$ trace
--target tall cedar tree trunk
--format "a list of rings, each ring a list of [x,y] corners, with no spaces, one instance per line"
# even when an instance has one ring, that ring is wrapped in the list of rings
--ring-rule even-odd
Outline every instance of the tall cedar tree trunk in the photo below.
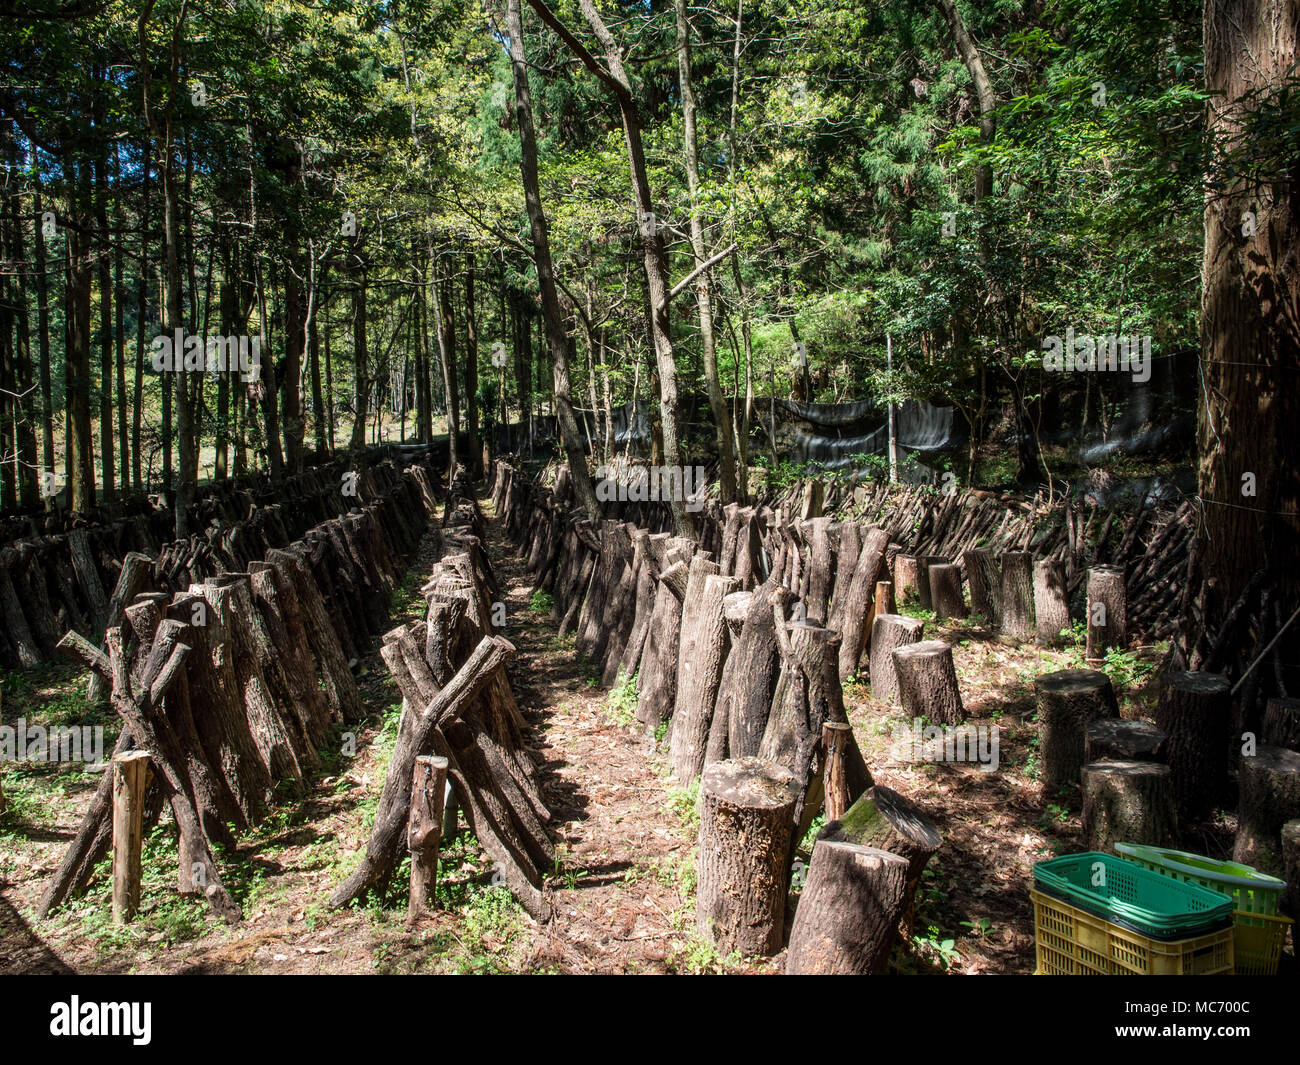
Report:
[[[587,467],[582,439],[573,409],[568,354],[569,343],[554,276],[546,218],[540,196],[536,143],[519,0],[507,0],[507,14],[510,52],[515,92],[515,118],[518,124],[521,147],[521,172],[541,299],[548,351],[551,358],[555,408],[562,441],[570,470],[577,503],[594,522],[600,518],[600,508]]]
[[[466,323],[465,380],[467,443],[469,450],[469,468],[473,477],[478,478],[482,473],[482,447],[479,439],[478,388],[478,338],[474,280],[475,262],[472,250],[467,250],[465,256],[465,317]]]
[[[68,413],[65,468],[68,472],[70,505],[73,510],[86,514],[95,505],[95,483],[90,412],[90,334],[93,239],[90,205],[91,199],[89,163],[72,159],[70,148],[64,155],[64,166],[72,187],[69,194],[70,217],[66,230],[66,327],[65,394]]]
[[[720,502],[725,505],[735,501],[737,489],[731,424],[719,377],[716,354],[710,272],[703,269],[694,282],[698,312],[703,364],[709,403],[714,423],[715,439],[720,465]],[[690,65],[690,36],[686,0],[675,0],[678,65],[684,125],[684,143],[687,181],[690,200],[690,234],[696,269],[700,268],[708,258],[703,229],[702,212],[699,202],[699,170],[695,102]]]
[[[34,167],[33,172],[35,217],[34,242],[38,323],[39,369],[42,412],[42,453],[43,473],[53,476],[56,464],[53,434],[54,419],[49,331],[48,273],[43,221],[44,207],[41,196],[39,169]],[[46,508],[53,507],[54,498],[52,494],[46,498]]]
[[[431,259],[435,281],[433,291],[438,322],[438,338],[446,404],[446,418],[449,442],[448,484],[452,482],[461,459],[459,453],[460,415],[459,389],[456,358],[456,345],[454,307],[454,287],[451,275],[439,279],[436,269],[436,260]]]
[[[349,451],[356,452],[364,448],[366,416],[369,404],[369,384],[367,338],[367,276],[365,264],[359,258],[357,266],[357,275],[353,290],[353,350],[354,372],[354,418],[349,444]]]
[[[663,227],[657,224],[641,136],[642,122],[633,89],[625,69],[619,45],[600,16],[592,0],[580,0],[581,11],[603,49],[607,66],[602,66],[541,0],[529,0],[530,5],[575,55],[613,93],[620,110],[628,153],[630,174],[635,199],[649,301],[650,330],[658,370],[663,451],[662,463],[672,467],[682,467],[682,453],[679,436],[677,375],[669,317],[670,286]],[[669,500],[677,535],[695,536],[695,525],[681,498]]]
[[[99,245],[96,274],[99,302],[100,361],[99,432],[102,488],[105,502],[111,502],[115,496],[115,478],[113,416],[113,370],[114,362],[112,316],[113,299],[110,249],[113,244],[109,230],[107,205],[108,191],[107,165],[101,157],[95,157],[94,168],[96,190],[95,219]]]
[[[1229,612],[1256,571],[1265,565],[1269,574],[1261,589],[1262,601],[1283,603],[1288,613],[1300,599],[1300,451],[1295,429],[1300,422],[1300,320],[1300,171],[1293,160],[1278,160],[1271,180],[1261,185],[1228,176],[1226,187],[1215,188],[1220,175],[1242,165],[1224,158],[1229,154],[1252,157],[1258,150],[1247,124],[1259,100],[1280,92],[1297,65],[1300,34],[1300,0],[1206,0],[1204,11],[1205,75],[1210,97],[1207,123],[1217,150],[1206,199],[1202,307],[1202,397],[1198,407],[1199,491],[1203,504],[1195,552],[1202,578],[1208,582],[1201,629],[1193,646],[1191,669],[1216,668],[1202,664],[1201,646],[1219,639]],[[1236,674],[1246,665],[1251,625],[1241,625],[1221,655],[1223,667]],[[1296,662],[1297,631],[1293,627],[1287,640],[1278,646],[1277,662]],[[1271,639],[1277,623],[1266,617],[1262,640]],[[1256,495],[1246,495],[1247,474],[1253,475]],[[1258,671],[1262,677],[1274,671],[1263,664]],[[1248,211],[1255,224],[1249,236]]]

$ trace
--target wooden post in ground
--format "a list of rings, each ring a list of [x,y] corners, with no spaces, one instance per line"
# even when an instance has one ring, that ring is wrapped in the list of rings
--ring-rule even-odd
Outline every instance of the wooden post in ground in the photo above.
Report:
[[[826,721],[822,727],[822,746],[825,760],[824,783],[826,821],[839,820],[856,799],[875,783],[854,737],[852,726],[846,722]]]
[[[1168,766],[1152,761],[1098,761],[1083,766],[1081,773],[1084,833],[1090,850],[1110,852],[1117,841],[1167,847],[1175,840],[1177,827],[1171,772]]]
[[[1127,611],[1125,577],[1123,567],[1095,566],[1089,569],[1086,599],[1086,619],[1087,627],[1086,658],[1091,661],[1098,661],[1104,658],[1108,647],[1124,647],[1127,641]]]
[[[424,910],[435,889],[439,852],[444,824],[445,800],[449,762],[445,757],[422,755],[416,758],[413,775],[408,827],[408,846],[411,856],[410,888],[408,910],[408,923],[413,923]]]
[[[1283,748],[1260,746],[1253,756],[1243,756],[1241,760],[1238,826],[1232,861],[1251,865],[1261,872],[1274,877],[1284,877],[1282,830],[1287,823],[1300,817],[1300,754]]]
[[[1028,552],[1013,551],[1001,553],[1000,566],[1002,579],[1000,593],[1000,631],[1007,641],[1017,643],[1033,639],[1036,635],[1033,598],[1033,558]]]
[[[1045,646],[1058,646],[1064,642],[1062,631],[1070,629],[1065,563],[1050,559],[1035,561],[1033,569],[1033,588],[1037,637],[1038,642]]]
[[[147,751],[133,750],[114,756],[112,764],[112,787],[113,809],[112,909],[114,924],[126,924],[132,920],[139,909],[142,868],[142,840],[145,797],[151,777],[150,756]]]

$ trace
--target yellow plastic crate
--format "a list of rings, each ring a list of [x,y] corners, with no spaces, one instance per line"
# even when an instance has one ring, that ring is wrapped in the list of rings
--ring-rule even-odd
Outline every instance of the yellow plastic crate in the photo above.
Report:
[[[1034,911],[1037,973],[1047,975],[1205,975],[1234,973],[1234,928],[1230,926],[1216,932],[1169,942],[1152,939],[1118,926],[1031,888]]]
[[[1290,917],[1235,911],[1234,916],[1234,941],[1235,973],[1239,975],[1275,975],[1288,929],[1293,921]]]

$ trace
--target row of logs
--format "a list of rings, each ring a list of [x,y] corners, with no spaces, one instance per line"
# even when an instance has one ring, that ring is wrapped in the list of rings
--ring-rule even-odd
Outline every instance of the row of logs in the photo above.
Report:
[[[260,823],[273,799],[273,791],[286,781],[291,790],[320,762],[324,745],[337,741],[337,729],[360,720],[365,711],[350,666],[387,628],[387,605],[429,524],[423,493],[431,484],[427,470],[415,465],[374,498],[360,492],[355,510],[309,530],[304,537],[237,571],[222,572],[174,593],[148,592],[131,597],[122,609],[122,622],[108,627],[103,652],[74,631],[59,641],[60,650],[90,668],[104,683],[123,725],[114,755],[137,749],[149,752],[155,779],[144,801],[146,829],[169,805],[180,835],[179,888],[183,894],[202,894],[222,917],[237,921],[240,912],[222,882],[213,847],[235,845],[235,832]],[[112,779],[106,773],[72,842],[37,906],[41,917],[82,891],[111,841]]]
[[[638,719],[649,741],[664,736],[672,769],[683,786],[700,777],[701,828],[696,913],[697,931],[724,952],[773,954],[787,941],[787,901],[796,849],[823,808],[829,821],[818,836],[789,941],[788,972],[880,972],[900,934],[906,935],[920,873],[940,842],[938,831],[916,804],[874,783],[845,716],[841,678],[844,662],[860,657],[888,540],[879,530],[864,530],[848,577],[836,593],[827,554],[827,521],[802,535],[764,527],[766,514],[729,507],[719,521],[697,513],[699,540],[652,532],[631,522],[605,521],[598,527],[570,513],[562,498],[501,461],[493,464],[492,498],[507,533],[523,553],[539,589],[551,595],[554,618],[610,684],[635,677]]]
[[[386,632],[381,652],[404,697],[396,745],[382,790],[372,832],[360,865],[333,891],[328,904],[338,908],[372,890],[382,893],[406,850],[413,856],[409,915],[414,920],[433,893],[443,818],[441,779],[449,780],[455,801],[504,882],[528,912],[540,921],[550,916],[542,885],[557,856],[547,828],[552,820],[537,777],[537,754],[525,744],[525,726],[504,668],[515,652],[511,643],[493,631],[497,621],[492,606],[500,592],[482,541],[482,518],[474,499],[453,486],[443,523],[443,551],[422,588],[428,604],[425,619]]]
[[[122,623],[121,607],[142,591],[174,591],[222,572],[239,572],[274,548],[283,548],[310,529],[347,512],[359,499],[376,497],[395,485],[404,458],[386,449],[374,449],[346,462],[339,460],[272,483],[265,474],[206,487],[191,509],[190,527],[197,531],[183,540],[169,540],[172,517],[163,511],[135,515],[102,524],[75,527],[66,532],[14,541],[0,548],[0,666],[27,668],[53,658],[59,638],[70,629],[97,641],[109,627]]]

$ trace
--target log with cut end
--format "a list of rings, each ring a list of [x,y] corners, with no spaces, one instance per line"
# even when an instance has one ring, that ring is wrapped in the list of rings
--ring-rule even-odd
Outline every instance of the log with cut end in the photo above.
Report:
[[[777,638],[781,659],[781,669],[774,694],[772,708],[759,750],[759,758],[791,769],[801,789],[795,805],[793,832],[796,841],[801,839],[822,804],[822,724],[827,721],[847,721],[837,669],[838,633],[827,629],[797,624],[778,628]]]
[[[134,750],[115,755],[111,763],[113,816],[112,821],[112,911],[114,924],[128,924],[138,912],[140,900],[145,795],[151,779],[150,759],[147,751]]]
[[[1167,738],[1164,732],[1155,725],[1145,721],[1116,718],[1093,719],[1086,725],[1084,759],[1088,763],[1105,760],[1164,762]]]
[[[1078,785],[1080,771],[1085,762],[1085,731],[1088,723],[1099,718],[1116,718],[1119,714],[1117,701],[1109,677],[1104,673],[1088,670],[1065,670],[1037,676],[1034,683],[1039,735],[1039,752],[1041,763],[1041,780],[1045,790],[1051,792]]]
[[[683,632],[683,640],[690,645],[689,656],[682,662],[670,749],[670,763],[679,781],[686,786],[699,775],[704,766],[709,729],[730,640],[723,607],[725,598],[739,587],[740,578],[715,575],[705,578],[698,605],[692,613],[690,633]]]
[[[1101,660],[1108,648],[1123,648],[1127,642],[1127,603],[1124,571],[1122,567],[1108,566],[1093,566],[1088,571],[1086,602],[1087,635],[1086,655],[1089,660]]]
[[[966,616],[967,612],[962,593],[962,581],[960,567],[951,564],[935,562],[929,565],[928,570],[932,606],[937,619],[962,618]]]
[[[1033,558],[1028,552],[1003,552],[1000,558],[1001,579],[1000,600],[1000,631],[1007,640],[1015,642],[1028,641],[1035,636],[1033,593]]]
[[[677,686],[677,669],[687,566],[678,561],[664,570],[658,583],[655,602],[641,664],[638,669],[639,687],[637,718],[642,722],[647,735],[652,737],[662,721],[670,717],[676,700]]]
[[[905,940],[909,937],[914,909],[915,893],[925,866],[942,841],[939,831],[918,805],[889,788],[875,785],[859,797],[840,820],[828,822],[817,836],[818,840],[833,840],[886,851],[904,858],[909,863],[900,930]]]
[[[964,719],[965,713],[950,646],[943,641],[929,640],[897,647],[891,654],[897,676],[901,703],[909,718],[921,717],[932,723],[946,725],[960,724]]]
[[[448,765],[448,759],[432,755],[419,755],[415,761],[408,821],[407,843],[411,856],[410,891],[408,905],[408,922],[413,922],[426,908],[436,886],[439,851],[443,834]]]
[[[825,816],[828,821],[840,819],[856,799],[875,783],[857,744],[851,723],[828,721],[822,725],[822,747],[824,754],[824,772]]]
[[[772,955],[780,949],[783,937],[794,804],[800,789],[788,769],[754,758],[716,762],[704,771],[700,792],[700,822],[696,924],[699,934],[725,954],[736,951],[743,955]]]
[[[903,606],[920,604],[919,575],[919,560],[916,556],[900,554],[895,558],[893,577],[897,602]]]
[[[970,548],[963,553],[967,581],[970,591],[970,608],[972,613],[980,616],[996,629],[1001,625],[1001,573],[997,556],[989,548]]]
[[[842,625],[842,639],[839,649],[839,676],[842,681],[855,675],[866,643],[867,627],[870,622],[873,595],[877,578],[883,564],[884,554],[889,542],[888,533],[883,529],[874,526],[868,529],[863,541],[841,615]]]
[[[881,614],[874,619],[869,662],[869,676],[873,698],[894,707],[901,707],[899,682],[892,652],[901,647],[917,643],[921,640],[924,624],[922,620],[895,614]]]
[[[1233,852],[1233,861],[1251,866],[1268,875],[1282,877],[1285,869],[1281,835],[1284,824],[1300,817],[1300,754],[1283,748],[1260,746],[1252,756],[1242,756],[1239,769],[1240,799],[1237,834]]]
[[[126,610],[153,580],[153,560],[141,552],[129,552],[123,559],[122,568],[107,609],[107,626],[120,626],[123,622]],[[98,703],[107,697],[107,689],[102,679],[92,671],[89,683],[87,697],[91,703]]]
[[[818,517],[805,523],[802,530],[808,539],[810,555],[807,607],[807,616],[810,623],[819,626],[826,626],[829,614],[828,610],[833,575],[831,545],[829,536],[830,518]]]
[[[1167,759],[1173,774],[1173,785],[1180,818],[1191,819],[1207,814],[1223,801],[1228,771],[1228,752],[1231,711],[1230,684],[1223,675],[1199,671],[1178,671],[1167,676],[1160,693],[1155,714],[1156,723],[1167,735]]]
[[[757,756],[770,713],[778,672],[778,658],[775,620],[772,604],[774,596],[789,594],[770,580],[749,594],[745,618],[739,634],[726,659],[714,711],[715,721],[726,721],[727,733],[726,757],[739,758]]]
[[[1285,748],[1294,751],[1300,752],[1300,699],[1294,698],[1275,697],[1268,699],[1261,732],[1261,741],[1265,745]]]
[[[795,915],[785,967],[786,975],[871,975],[883,973],[895,942],[907,899],[909,863],[903,857],[882,850],[824,838],[814,845],[811,863]]]
[[[1082,767],[1083,827],[1089,850],[1107,852],[1118,841],[1157,846],[1169,846],[1177,837],[1177,824],[1171,773],[1169,766],[1149,761],[1098,761]]]
[[[1045,646],[1058,646],[1063,643],[1070,627],[1065,566],[1063,562],[1050,559],[1044,559],[1034,562],[1033,578],[1034,609],[1038,643]]]

